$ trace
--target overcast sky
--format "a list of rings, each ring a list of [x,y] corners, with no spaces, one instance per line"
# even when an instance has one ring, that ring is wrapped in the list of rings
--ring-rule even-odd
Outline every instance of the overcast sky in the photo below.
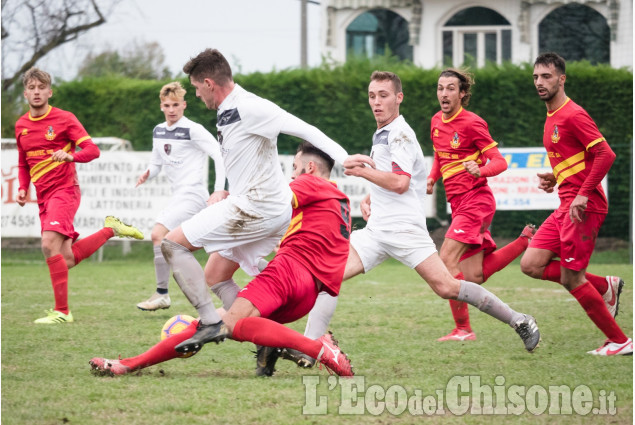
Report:
[[[53,51],[37,64],[56,76],[67,80],[75,77],[79,65],[90,50],[97,54],[106,49],[112,50],[122,48],[133,41],[139,44],[156,41],[162,46],[166,59],[166,64],[173,73],[179,72],[188,59],[208,47],[219,49],[229,61],[235,72],[249,73],[257,71],[267,72],[272,70],[300,66],[300,0],[123,0],[113,11],[106,24],[91,30],[78,40]],[[310,66],[318,65],[321,60],[319,46],[321,9],[319,5],[308,3],[308,61]]]

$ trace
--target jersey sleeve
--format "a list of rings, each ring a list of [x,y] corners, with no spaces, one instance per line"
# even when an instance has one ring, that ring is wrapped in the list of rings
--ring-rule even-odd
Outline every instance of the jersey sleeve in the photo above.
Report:
[[[285,111],[271,101],[254,96],[244,100],[239,109],[240,116],[249,132],[269,139],[275,139],[280,132],[285,118]]]
[[[78,145],[82,150],[73,154],[73,158],[74,162],[81,163],[86,163],[92,161],[100,156],[100,151],[97,145],[93,143],[91,139],[85,139]]]
[[[580,188],[578,194],[584,196],[589,197],[592,191],[601,183],[602,179],[606,176],[614,161],[616,156],[606,141],[601,142],[603,143],[598,143],[591,147],[592,150],[593,160],[589,173]]]
[[[440,160],[438,154],[435,149],[433,159],[432,168],[428,176],[428,178],[432,179],[435,183],[441,178],[440,165]]]
[[[160,172],[162,168],[163,162],[159,151],[159,147],[153,139],[153,146],[152,148],[150,162],[148,166],[149,175],[148,176],[148,180],[155,178]],[[154,135],[154,129],[153,132]],[[155,129],[156,131],[156,126]]]
[[[18,154],[18,178],[19,186],[18,190],[23,190],[27,191],[29,187],[31,181],[30,174],[29,170],[30,170],[26,157],[26,152],[22,148],[19,139],[17,135],[18,129],[16,125],[16,135]]]
[[[477,148],[482,152],[497,146],[497,143],[493,139],[489,131],[487,123],[483,119],[477,118],[479,119],[475,119],[470,127],[471,132],[470,136],[474,143]]]
[[[285,120],[281,132],[307,141],[324,152],[337,162],[341,164],[346,160],[348,154],[344,148],[324,134],[322,131],[289,113],[285,113]]]
[[[508,166],[507,162],[500,152],[496,146],[493,147],[483,152],[483,157],[487,160],[489,160],[486,165],[480,167],[481,177],[490,177],[498,175],[507,170]]]
[[[416,156],[415,151],[413,153],[414,143],[419,143],[413,134],[407,134],[400,130],[390,132],[388,140],[393,172],[400,174],[405,174],[411,177],[413,173]]]
[[[83,126],[79,121],[73,113],[67,112],[67,120],[68,124],[67,129],[69,139],[77,145],[79,145],[86,140],[90,139],[89,135]]]
[[[193,133],[191,137],[198,149],[207,154],[214,161],[215,173],[215,178],[214,191],[223,190],[225,187],[226,176],[224,163],[219,144],[212,134],[201,125],[197,124],[192,126]]]
[[[596,144],[605,141],[605,139],[592,119],[584,109],[580,109],[577,113],[570,118],[574,124],[571,127],[575,136],[584,146],[587,151]]]

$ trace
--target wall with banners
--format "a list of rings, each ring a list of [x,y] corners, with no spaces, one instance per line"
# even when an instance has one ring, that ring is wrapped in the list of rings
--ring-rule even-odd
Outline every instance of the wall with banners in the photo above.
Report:
[[[557,190],[550,194],[538,189],[539,180],[537,173],[550,173],[552,170],[545,148],[501,148],[500,151],[507,161],[508,169],[499,175],[488,179],[488,183],[492,189],[497,203],[497,210],[556,210],[560,204]],[[602,182],[605,192],[608,196],[608,181],[606,177]]]
[[[82,200],[75,218],[75,227],[81,237],[86,236],[103,227],[104,218],[109,215],[115,215],[125,222],[135,226],[144,232],[146,240],[150,240],[150,233],[157,215],[170,198],[171,190],[167,178],[162,174],[135,189],[138,177],[145,170],[150,159],[150,152],[102,151],[99,159],[92,162],[76,165],[82,196]],[[14,201],[18,191],[17,150],[2,150],[2,188],[1,233],[2,237],[40,237],[40,226],[34,188],[30,186],[28,202],[23,208]]]
[[[163,174],[135,189],[137,178],[146,169],[151,152],[102,151],[100,158],[90,163],[76,164],[82,195],[82,201],[75,219],[75,226],[81,237],[88,235],[102,227],[105,215],[114,215],[142,230],[148,241],[156,217],[171,196],[169,183]],[[552,171],[543,148],[509,148],[500,150],[509,165],[508,171],[488,180],[495,196],[498,210],[553,210],[559,206],[559,199],[556,193],[548,194],[538,189],[538,173]],[[2,190],[1,237],[40,237],[40,228],[37,204],[32,186],[29,194],[29,200],[24,207],[19,207],[15,201],[18,188],[17,169],[17,150],[2,150]],[[350,197],[353,217],[361,217],[359,205],[368,192],[370,183],[360,178],[345,176],[341,167],[337,164],[332,173],[332,178],[341,190]],[[293,155],[280,155],[280,163],[286,177],[291,181]],[[436,192],[426,199],[426,217],[436,217]],[[607,178],[602,183],[607,194]],[[429,170],[432,158],[426,157]]]

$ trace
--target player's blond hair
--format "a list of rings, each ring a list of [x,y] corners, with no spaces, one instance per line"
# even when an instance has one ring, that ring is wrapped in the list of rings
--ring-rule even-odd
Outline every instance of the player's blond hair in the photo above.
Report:
[[[162,87],[160,91],[160,95],[159,96],[161,101],[171,98],[175,98],[179,100],[183,100],[187,91],[182,87],[180,82],[175,81],[167,84]]]
[[[36,80],[43,83],[49,87],[51,87],[52,80],[50,74],[36,67],[32,67],[24,73],[22,79],[23,85],[26,89],[28,83],[32,80]]]
[[[465,91],[465,96],[461,100],[462,107],[466,107],[469,103],[472,94],[471,92],[471,88],[474,84],[474,78],[472,73],[467,70],[463,69],[450,68],[446,68],[440,73],[439,77],[456,77],[459,81],[459,91]]]

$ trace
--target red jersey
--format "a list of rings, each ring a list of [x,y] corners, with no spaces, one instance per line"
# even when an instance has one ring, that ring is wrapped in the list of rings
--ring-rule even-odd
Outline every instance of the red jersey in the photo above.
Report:
[[[480,165],[488,161],[482,157],[484,152],[498,145],[492,138],[489,132],[487,123],[477,115],[461,107],[455,115],[446,120],[444,119],[441,111],[435,114],[431,121],[431,137],[435,154],[434,161],[438,161],[448,201],[454,196],[488,184],[485,177],[476,178],[465,170],[463,163],[471,160]]]
[[[277,255],[284,254],[294,258],[301,263],[324,285],[323,290],[334,296],[338,295],[340,288],[349,251],[349,241],[351,226],[350,206],[348,197],[337,188],[336,184],[319,177],[308,174],[302,174],[290,183],[290,187],[293,193],[293,214],[288,230],[282,239],[280,248]]]
[[[61,149],[70,154],[74,154],[76,147],[84,142],[89,143],[96,148],[85,129],[73,113],[49,106],[49,110],[44,115],[34,118],[28,113],[19,118],[15,126],[17,146],[19,155],[19,189],[27,190],[29,186],[29,179],[35,186],[38,199],[42,199],[49,191],[79,184],[74,162],[55,162],[51,160],[52,153]]]
[[[544,128],[543,143],[546,150],[558,184],[558,193],[561,200],[561,206],[568,206],[579,192],[591,169],[593,158],[587,151],[595,145],[606,141],[592,119],[584,109],[568,98],[558,110],[548,112]],[[608,203],[602,186],[598,184],[588,197],[586,212],[608,213]]]

